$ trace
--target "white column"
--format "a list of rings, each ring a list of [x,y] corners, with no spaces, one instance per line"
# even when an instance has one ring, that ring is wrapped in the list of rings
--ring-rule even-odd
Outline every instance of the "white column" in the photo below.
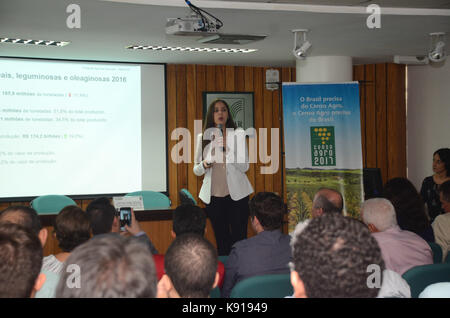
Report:
[[[347,56],[310,56],[312,57],[307,57],[303,60],[296,59],[296,81],[305,83],[308,82],[348,82],[352,81],[352,58]]]

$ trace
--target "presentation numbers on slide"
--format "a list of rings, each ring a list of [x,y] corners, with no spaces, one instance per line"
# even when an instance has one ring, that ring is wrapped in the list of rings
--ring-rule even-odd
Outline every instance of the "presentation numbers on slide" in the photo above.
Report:
[[[112,76],[112,82],[123,82],[123,83],[127,81],[127,78],[125,77],[116,76]]]

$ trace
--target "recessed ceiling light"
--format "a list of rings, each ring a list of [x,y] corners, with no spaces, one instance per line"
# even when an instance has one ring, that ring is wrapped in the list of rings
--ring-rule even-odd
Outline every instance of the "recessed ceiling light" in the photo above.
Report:
[[[244,49],[232,48],[234,49],[228,48],[203,48],[181,47],[159,46],[147,46],[135,45],[131,45],[126,47],[126,49],[138,50],[139,49],[147,49],[155,51],[177,51],[182,52],[186,51],[191,52],[199,52],[220,53],[249,53],[257,51],[257,49]]]
[[[44,40],[40,40],[24,39],[16,38],[0,37],[0,43],[24,44],[31,45],[53,46],[57,46],[60,47],[68,45],[71,42],[65,41]]]

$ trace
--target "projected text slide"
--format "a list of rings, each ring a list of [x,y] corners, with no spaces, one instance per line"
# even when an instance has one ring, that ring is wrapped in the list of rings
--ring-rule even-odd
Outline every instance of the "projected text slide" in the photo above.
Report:
[[[1,197],[44,195],[42,194],[82,194],[117,193],[141,188],[141,90],[140,65],[117,65],[84,63],[17,60],[0,60],[0,174],[2,178],[0,185]]]

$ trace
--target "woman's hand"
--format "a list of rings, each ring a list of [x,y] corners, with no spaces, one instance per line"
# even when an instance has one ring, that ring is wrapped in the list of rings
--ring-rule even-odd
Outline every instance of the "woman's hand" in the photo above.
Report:
[[[211,167],[212,165],[212,163],[211,162],[207,162],[205,159],[202,163],[204,168],[207,169]]]

